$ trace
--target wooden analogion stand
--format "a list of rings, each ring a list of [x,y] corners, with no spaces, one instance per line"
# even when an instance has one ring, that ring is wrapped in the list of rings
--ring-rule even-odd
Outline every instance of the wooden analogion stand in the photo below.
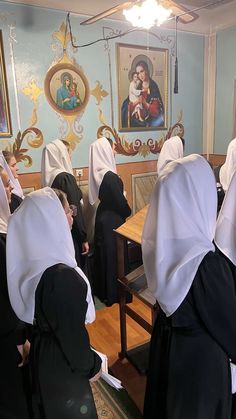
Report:
[[[118,354],[121,359],[126,358],[134,365],[141,374],[145,374],[147,369],[149,346],[149,342],[128,350],[127,345],[126,315],[130,316],[135,321],[149,333],[151,334],[154,322],[159,309],[158,305],[154,297],[148,289],[143,264],[125,276],[125,260],[124,260],[126,241],[129,241],[141,245],[141,240],[142,232],[147,212],[148,206],[146,206],[118,228],[114,231],[117,233],[118,273],[118,276],[120,296],[119,304],[120,310],[120,324],[121,346],[121,352]],[[141,301],[151,309],[151,323],[149,323],[144,319],[132,308],[126,303],[126,297],[127,291]]]

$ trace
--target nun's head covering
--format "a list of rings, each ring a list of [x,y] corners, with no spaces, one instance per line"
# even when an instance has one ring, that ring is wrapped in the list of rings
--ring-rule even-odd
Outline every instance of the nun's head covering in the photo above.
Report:
[[[93,142],[90,147],[89,162],[89,201],[92,205],[98,200],[99,190],[101,184],[104,176],[108,171],[113,171],[111,172],[117,173],[114,155],[110,144],[106,137],[102,137]]]
[[[5,234],[7,233],[7,229],[8,221],[10,216],[10,212],[9,203],[7,197],[7,196],[3,182],[0,175],[0,233],[4,233]]]
[[[175,312],[187,295],[202,259],[210,251],[215,251],[212,242],[215,232],[217,204],[217,195],[214,175],[208,163],[202,156],[194,154],[169,163],[158,178],[151,199],[150,205],[146,219],[142,237],[142,248],[144,268],[147,277],[148,285],[164,312],[169,316]]]
[[[4,169],[7,173],[10,179],[12,187],[13,188],[12,193],[24,199],[24,196],[23,191],[19,182],[19,180],[14,177],[10,168],[1,150],[0,153],[0,164]]]
[[[46,147],[43,149],[41,165],[42,179],[42,186],[51,186],[54,180],[59,173],[65,172],[69,173],[73,175],[73,170],[69,154],[66,146],[61,140],[57,139],[44,146]]]
[[[236,171],[232,177],[228,188],[225,195],[217,221],[215,238],[215,242],[217,246],[221,251],[224,254],[229,258],[234,265],[236,265],[236,198]]]
[[[228,189],[232,176],[236,169],[236,138],[229,143],[225,162],[222,166],[219,172],[219,176],[220,182],[225,192]]]
[[[157,164],[157,169],[158,175],[159,175],[166,165],[168,163],[172,161],[183,157],[183,143],[179,136],[175,136],[165,141],[160,152]]]
[[[9,294],[11,304],[19,319],[32,324],[33,322],[35,307],[35,292],[41,277],[46,269],[56,264],[61,263],[75,269],[87,284],[88,289],[86,299],[88,306],[86,317],[86,322],[89,323],[95,319],[95,311],[89,283],[87,279],[81,270],[77,265],[75,258],[75,253],[70,228],[64,211],[60,201],[54,191],[47,186],[46,188],[33,192],[26,196],[23,202],[10,218],[9,222],[7,238],[7,275]]]

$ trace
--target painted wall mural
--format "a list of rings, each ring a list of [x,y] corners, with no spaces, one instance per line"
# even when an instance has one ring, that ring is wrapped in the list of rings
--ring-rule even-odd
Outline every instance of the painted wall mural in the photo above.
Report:
[[[56,10],[47,10],[27,5],[8,4],[0,0],[1,10],[4,14],[4,18],[0,16],[4,43],[13,136],[1,139],[0,148],[14,148],[21,163],[20,173],[40,172],[42,145],[56,138],[63,138],[70,142],[72,151],[72,167],[87,167],[90,145],[97,136],[106,135],[112,137],[116,143],[118,154],[116,160],[118,164],[155,159],[165,139],[175,132],[183,135],[183,114],[185,120],[186,153],[201,152],[202,140],[201,134],[202,120],[203,62],[204,38],[192,35],[179,33],[179,66],[181,70],[179,76],[180,95],[172,95],[173,90],[175,37],[174,31],[155,29],[155,34],[140,31],[120,37],[121,33],[127,31],[127,25],[121,22],[108,27],[108,21],[101,22],[90,28],[79,26],[83,17],[71,15],[72,33],[72,44],[67,22],[67,14]],[[163,57],[168,57],[168,87],[158,79],[157,83],[162,86],[161,97],[168,106],[165,117],[165,124],[161,130],[135,129],[121,130],[119,124],[119,104],[124,103],[121,97],[119,102],[119,90],[123,85],[118,76],[117,44],[123,42],[122,52],[126,50],[124,45],[133,46],[135,57],[140,55],[138,46],[143,45],[141,55],[149,56],[148,50],[154,49],[154,53],[163,52]],[[181,118],[175,117],[182,108],[183,112]],[[190,95],[195,99],[190,104],[188,99]],[[150,60],[154,64],[154,56],[150,55]],[[128,83],[124,89],[127,97]],[[102,38],[102,42],[93,42]],[[129,83],[129,78],[124,79]],[[196,83],[192,83],[193,77]]]
[[[177,135],[183,138],[184,134],[184,127],[182,123],[182,112],[180,112],[177,122],[171,127],[169,129],[166,135],[164,135],[158,139],[154,139],[150,138],[144,142],[138,138],[131,142],[127,140],[125,135],[121,136],[118,133],[115,129],[106,125],[103,125],[98,129],[97,134],[98,138],[105,136],[111,138],[115,142],[116,146],[116,150],[117,154],[129,156],[141,155],[144,159],[147,155],[152,154],[156,155],[160,152],[164,142],[165,141],[175,135]]]

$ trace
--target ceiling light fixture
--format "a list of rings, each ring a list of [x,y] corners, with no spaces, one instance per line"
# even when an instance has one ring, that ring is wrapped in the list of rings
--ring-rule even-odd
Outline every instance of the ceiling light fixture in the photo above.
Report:
[[[148,29],[155,25],[159,26],[169,18],[172,12],[172,9],[167,9],[162,6],[155,0],[146,0],[140,5],[135,5],[132,7],[123,11],[125,17],[133,26]]]

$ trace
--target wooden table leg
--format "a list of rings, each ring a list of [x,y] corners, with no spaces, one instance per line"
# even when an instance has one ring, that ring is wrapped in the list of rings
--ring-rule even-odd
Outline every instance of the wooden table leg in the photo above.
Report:
[[[120,315],[120,332],[121,346],[121,350],[119,354],[119,358],[123,359],[126,357],[127,347],[127,339],[126,320],[126,292],[123,286],[121,284],[119,285],[120,289],[120,299],[119,303]]]

